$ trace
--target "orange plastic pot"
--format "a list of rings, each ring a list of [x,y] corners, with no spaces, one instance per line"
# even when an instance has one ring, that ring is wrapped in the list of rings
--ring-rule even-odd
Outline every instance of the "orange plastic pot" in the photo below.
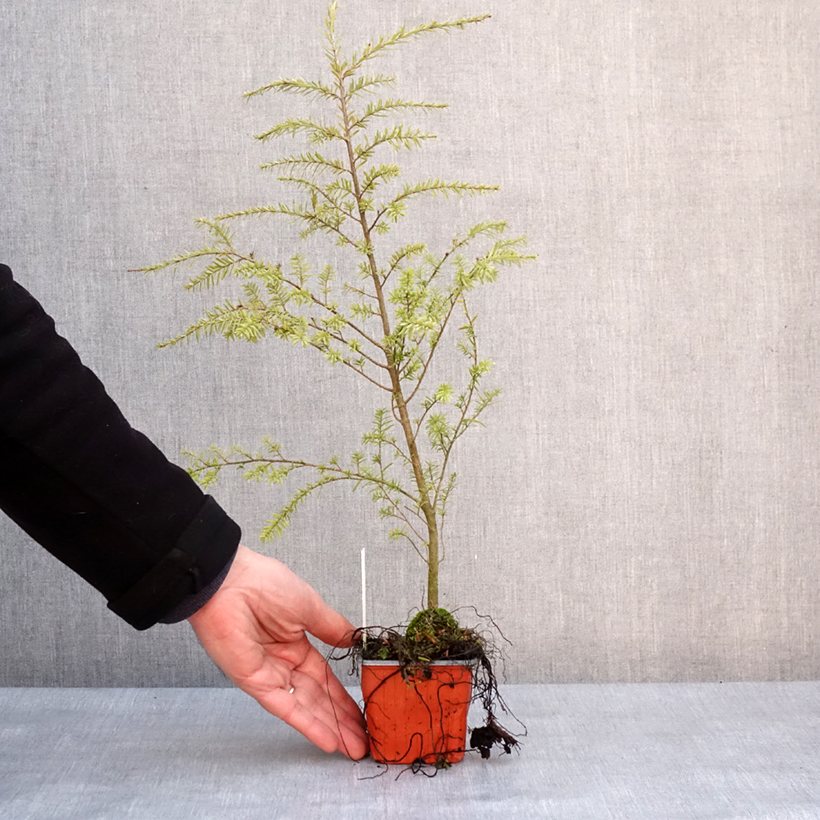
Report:
[[[420,761],[430,764],[457,763],[463,759],[466,747],[467,717],[472,695],[472,662],[437,661],[424,668],[404,675],[398,663],[389,661],[362,661],[361,682],[372,757],[379,763],[408,765]]]

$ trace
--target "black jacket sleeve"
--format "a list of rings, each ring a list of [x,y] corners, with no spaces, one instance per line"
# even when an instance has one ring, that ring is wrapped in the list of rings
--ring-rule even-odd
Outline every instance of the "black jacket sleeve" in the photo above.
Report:
[[[184,470],[171,464],[147,438],[132,428],[91,371],[84,367],[72,347],[55,332],[54,323],[34,298],[13,280],[10,268],[0,264],[0,507],[39,543],[93,585],[108,599],[108,607],[137,629],[147,629],[218,579],[235,553],[240,537],[239,528],[210,497],[204,495]]]

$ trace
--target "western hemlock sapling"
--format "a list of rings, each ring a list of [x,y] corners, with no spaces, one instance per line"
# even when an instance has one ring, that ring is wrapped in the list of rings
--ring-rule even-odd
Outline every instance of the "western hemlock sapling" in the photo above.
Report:
[[[435,135],[407,122],[405,117],[446,108],[445,104],[408,100],[391,95],[395,77],[373,71],[372,64],[389,51],[425,35],[464,29],[487,19],[488,14],[402,28],[345,55],[336,28],[337,1],[332,0],[326,14],[324,36],[327,75],[318,79],[283,78],[245,94],[251,99],[271,92],[305,97],[324,106],[325,117],[303,114],[282,120],[255,137],[263,142],[284,138],[301,139],[303,148],[262,165],[284,185],[296,190],[296,199],[196,220],[210,235],[204,246],[143,269],[149,271],[193,265],[196,271],[184,287],[192,291],[214,288],[228,279],[237,280],[239,293],[215,306],[179,335],[159,345],[168,346],[214,334],[251,343],[272,336],[309,349],[369,385],[382,402],[356,451],[345,461],[336,455],[321,463],[294,458],[281,445],[266,438],[258,450],[212,448],[202,453],[189,453],[191,474],[205,487],[213,483],[225,467],[239,468],[247,479],[282,484],[293,472],[310,476],[262,530],[262,540],[283,534],[300,504],[320,487],[343,480],[368,491],[381,517],[392,522],[389,538],[410,544],[427,566],[427,607],[438,607],[443,524],[456,477],[450,462],[455,445],[493,403],[501,391],[484,385],[493,363],[479,356],[476,317],[468,303],[474,289],[495,281],[501,269],[534,258],[523,253],[524,237],[508,237],[504,221],[482,221],[456,233],[442,251],[433,249],[424,237],[391,245],[389,233],[428,197],[480,196],[497,190],[496,186],[429,177],[403,183],[395,153],[420,148]],[[312,264],[298,251],[284,264],[268,262],[243,248],[234,230],[243,220],[286,217],[300,225],[302,238],[322,233],[343,250],[340,264]],[[433,362],[452,343],[464,357],[463,377],[459,384],[432,382]]]

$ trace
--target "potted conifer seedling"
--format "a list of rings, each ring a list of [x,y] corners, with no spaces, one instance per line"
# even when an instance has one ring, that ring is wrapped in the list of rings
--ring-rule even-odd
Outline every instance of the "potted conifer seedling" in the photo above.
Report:
[[[492,710],[497,694],[485,640],[439,605],[439,569],[442,558],[442,523],[456,480],[450,460],[456,443],[479,421],[500,391],[484,387],[491,363],[479,355],[476,315],[468,304],[474,290],[495,280],[501,268],[525,262],[523,237],[508,238],[504,221],[485,221],[454,231],[444,248],[435,248],[423,237],[391,243],[390,232],[423,197],[459,197],[489,193],[496,187],[430,177],[402,183],[393,150],[418,148],[433,135],[403,121],[402,117],[447,106],[392,97],[393,77],[372,71],[372,63],[390,50],[429,33],[446,33],[482,22],[489,14],[402,28],[344,56],[336,28],[337,1],[327,11],[324,38],[328,75],[320,79],[280,79],[246,94],[247,98],[274,92],[304,96],[326,107],[326,119],[310,113],[287,118],[255,137],[262,142],[282,137],[305,138],[306,148],[263,165],[301,195],[294,202],[248,208],[197,222],[211,235],[206,245],[143,270],[199,266],[186,286],[190,291],[215,287],[229,278],[237,281],[242,293],[212,308],[166,346],[212,334],[255,343],[268,335],[307,348],[362,382],[378,397],[371,425],[363,435],[361,449],[344,460],[335,455],[322,464],[295,458],[268,438],[258,450],[215,448],[191,456],[191,474],[208,487],[226,466],[238,468],[250,479],[280,484],[294,472],[311,476],[262,530],[262,540],[283,534],[299,504],[325,485],[343,480],[369,492],[381,517],[392,522],[389,538],[415,549],[426,567],[427,603],[405,629],[363,628],[358,649],[362,665],[362,686],[373,757],[382,762],[445,766],[462,758],[466,748],[467,708],[472,699],[481,699],[488,712],[487,725],[473,731],[470,744],[486,757],[495,742],[509,751],[516,741],[498,724]],[[302,224],[303,237],[323,233],[341,248],[342,263],[313,266],[298,252],[285,264],[273,264],[240,247],[232,226],[252,217],[284,217]],[[459,350],[464,362],[461,383],[435,383],[432,365],[447,348]]]

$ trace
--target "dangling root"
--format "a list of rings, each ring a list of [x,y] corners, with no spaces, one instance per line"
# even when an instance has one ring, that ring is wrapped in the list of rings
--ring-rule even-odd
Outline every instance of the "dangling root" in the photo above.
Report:
[[[492,714],[488,714],[488,725],[471,730],[470,747],[478,750],[483,759],[489,759],[491,755],[491,749],[494,744],[501,744],[505,754],[510,754],[513,748],[519,746],[519,741],[499,725]]]

